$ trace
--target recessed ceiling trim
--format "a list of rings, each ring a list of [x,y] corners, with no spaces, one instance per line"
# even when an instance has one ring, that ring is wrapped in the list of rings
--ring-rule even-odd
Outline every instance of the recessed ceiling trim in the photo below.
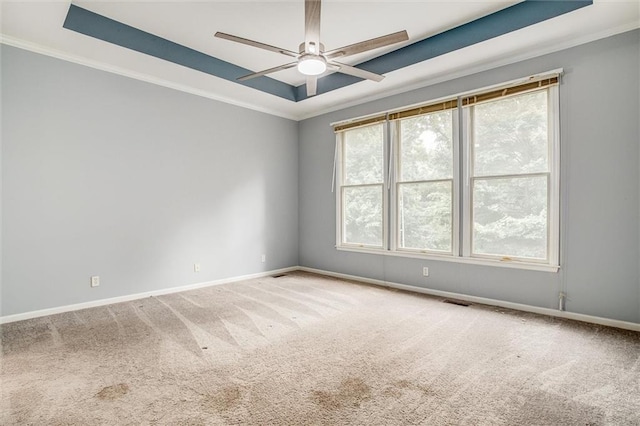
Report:
[[[268,77],[239,82],[235,79],[239,76],[254,72],[249,70],[157,36],[109,18],[71,4],[64,23],[64,28],[158,58],[262,91],[292,101],[296,101],[294,87],[290,85]]]
[[[237,81],[238,77],[251,73],[252,71],[122,23],[71,4],[63,27],[70,30],[199,71],[295,102],[307,99],[306,85],[293,86],[266,76],[244,81]],[[388,53],[358,65],[358,68],[380,74],[384,74],[440,56],[529,26],[592,4],[593,0],[526,0],[520,3]],[[339,73],[335,73],[317,80],[317,94],[326,93],[362,81],[360,78]]]
[[[435,35],[362,63],[357,67],[379,74],[383,74],[425,61],[447,53],[467,47],[529,26],[592,4],[592,0],[583,1],[579,0],[525,0],[525,1],[462,25]],[[318,80],[317,94],[324,93],[356,83],[364,80],[353,76],[335,73]],[[296,100],[300,101],[307,98],[306,93],[306,85],[297,86]]]

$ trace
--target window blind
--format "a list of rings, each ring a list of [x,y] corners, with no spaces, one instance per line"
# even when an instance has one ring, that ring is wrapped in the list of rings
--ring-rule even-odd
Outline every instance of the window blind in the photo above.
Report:
[[[338,133],[343,131],[387,121],[395,120],[447,110],[457,108],[457,99],[451,99],[444,101],[423,105],[404,110],[396,111],[387,114],[375,116],[340,124],[334,126],[334,132]]]
[[[453,109],[458,107],[458,97],[437,102],[433,102],[418,106],[409,107],[405,109],[384,113],[374,115],[349,121],[333,124],[333,130],[337,133],[352,129],[389,121],[400,120],[400,119]],[[499,89],[485,91],[472,94],[461,94],[460,102],[460,106],[466,106],[495,99],[538,89],[559,84],[559,73],[555,70],[548,73],[541,78],[540,76],[532,77],[538,79]]]
[[[397,120],[415,116],[423,115],[435,112],[448,110],[453,109],[457,107],[457,99],[452,99],[441,102],[414,107],[406,110],[397,111],[389,114],[389,120]]]
[[[334,132],[338,133],[347,130],[365,126],[379,123],[387,121],[387,114],[381,114],[383,115],[378,115],[350,122],[342,123],[334,126]]]
[[[529,91],[558,84],[558,75],[539,80],[505,88],[491,91],[463,97],[462,100],[462,106],[466,106],[499,98]]]

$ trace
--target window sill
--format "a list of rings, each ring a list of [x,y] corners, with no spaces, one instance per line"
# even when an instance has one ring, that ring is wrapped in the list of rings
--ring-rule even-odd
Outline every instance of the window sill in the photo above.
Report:
[[[530,263],[512,260],[507,261],[501,260],[486,259],[430,254],[383,250],[384,249],[374,249],[340,246],[336,246],[337,251],[342,251],[389,256],[449,262],[487,266],[517,269],[529,270],[547,272],[556,272],[560,269],[560,265],[553,265],[534,263]]]

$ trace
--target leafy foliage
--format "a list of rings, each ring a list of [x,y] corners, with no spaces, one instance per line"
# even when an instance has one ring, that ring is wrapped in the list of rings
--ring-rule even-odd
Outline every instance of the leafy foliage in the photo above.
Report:
[[[347,185],[353,185],[383,183],[384,177],[384,147],[383,128],[382,124],[358,128],[345,132],[344,140],[343,165],[344,183]]]
[[[548,158],[547,91],[538,91],[522,95],[504,98],[473,106],[473,164],[474,176],[484,176],[548,172]]]
[[[499,99],[471,106],[471,140],[470,155],[472,174],[472,253],[477,254],[543,259],[547,256],[549,164],[548,93],[543,90]],[[452,253],[453,245],[453,167],[454,163],[453,122],[457,110],[453,109],[400,120],[398,125],[399,135],[396,160],[398,232],[398,244],[402,248]],[[344,136],[342,163],[343,238],[345,243],[382,247],[385,215],[384,196],[385,187],[384,144],[383,125],[379,124],[346,131]]]
[[[382,185],[372,185],[374,186],[345,187],[343,194],[345,217],[345,242],[349,243],[376,246],[381,246],[383,242],[383,208]]]
[[[452,247],[453,143],[453,116],[458,110],[449,110],[402,120],[400,124],[399,157],[398,171],[399,245],[402,248],[451,252]]]
[[[441,181],[439,182],[430,182],[399,184],[399,198],[400,236],[399,247],[406,248],[451,252],[452,246],[452,181]]]
[[[476,180],[474,184],[474,219],[473,252],[481,254],[490,254],[514,257],[533,258],[546,258],[547,242],[547,176],[540,176],[528,177],[523,177],[500,179]]]
[[[547,108],[547,91],[538,91],[485,103],[473,107],[473,168],[475,177],[473,187],[473,253],[529,258],[547,258],[547,222],[548,160],[549,154]],[[482,176],[502,176],[506,176],[498,179],[483,179]]]
[[[384,149],[383,126],[379,124],[355,129],[345,132],[343,148],[343,180],[345,184],[342,195],[343,205],[344,234],[343,238],[345,243],[377,246],[383,246],[383,194],[384,168]]]

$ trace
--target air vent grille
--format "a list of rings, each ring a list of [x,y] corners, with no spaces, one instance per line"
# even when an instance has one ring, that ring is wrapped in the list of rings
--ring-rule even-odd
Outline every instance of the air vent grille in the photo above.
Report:
[[[446,299],[442,301],[444,302],[443,303],[453,304],[455,305],[462,306],[466,307],[470,305],[470,303],[461,300],[453,299]]]

